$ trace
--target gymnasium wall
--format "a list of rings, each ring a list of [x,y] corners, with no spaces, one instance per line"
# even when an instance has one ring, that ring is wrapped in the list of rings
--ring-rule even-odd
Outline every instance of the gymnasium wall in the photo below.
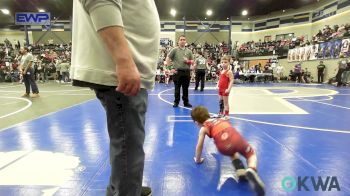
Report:
[[[313,24],[312,22],[312,35],[313,35],[317,34],[318,30],[322,30],[325,25],[329,25],[332,27],[337,24],[339,26],[343,24],[350,23],[350,9],[346,11],[328,18],[314,22]]]
[[[31,33],[34,41],[34,43],[38,42],[38,44],[48,44],[48,40],[53,39],[55,44],[66,44],[72,41],[71,31],[35,31]]]
[[[0,43],[3,43],[6,38],[13,44],[16,44],[18,40],[20,42],[21,46],[23,46],[25,42],[25,33],[24,31],[20,31],[4,30],[0,30]],[[33,32],[28,32],[29,40],[30,44],[31,43],[33,42],[32,33]]]
[[[329,25],[332,27],[336,24],[340,26],[342,24],[350,23],[350,10],[345,12],[344,12],[334,16],[312,23],[303,24],[284,27],[280,27],[275,29],[271,29],[252,32],[248,37],[255,41],[260,40],[258,39],[264,40],[265,35],[266,36],[271,36],[273,41],[274,40],[275,40],[276,35],[294,33],[294,36],[298,37],[303,35],[307,39],[311,39],[313,35],[317,34],[318,31],[323,29],[325,25]],[[245,39],[241,39],[240,37],[236,38],[235,37],[237,33],[232,33],[232,40],[242,40],[243,43]]]
[[[280,27],[276,29],[272,29],[257,31],[251,33],[251,40],[257,41],[260,40],[264,41],[264,37],[267,36],[271,36],[271,39],[275,41],[276,35],[283,34],[295,33],[294,34],[294,36],[308,35],[307,36],[311,35],[311,24],[303,24],[301,25],[297,25],[285,27]],[[239,40],[238,40],[236,41],[240,41],[241,44],[243,42]],[[234,37],[232,37],[232,40],[234,40]],[[306,38],[309,39],[310,39],[310,37]]]
[[[228,31],[226,32],[198,32],[186,31],[186,38],[188,43],[204,43],[206,42],[210,44],[216,44],[223,41],[226,43],[228,43],[229,37]],[[183,35],[183,32],[176,32],[176,41],[180,35]],[[177,42],[178,41],[174,42],[177,43]]]
[[[350,12],[350,0],[321,0],[320,2],[297,9],[286,10],[286,12],[278,11],[262,16],[256,16],[248,18],[246,17],[232,17],[232,24],[228,21],[161,21],[161,38],[171,38],[176,44],[176,36],[183,33],[185,27],[189,42],[197,41],[200,42],[208,41],[210,43],[217,43],[217,41],[227,41],[231,29],[231,36],[233,44],[237,41],[241,42],[264,40],[264,36],[271,36],[273,41],[276,35],[293,33],[297,36],[305,35],[307,39],[309,39],[327,24],[332,25],[336,24],[340,25],[349,22]],[[30,26],[30,40],[35,42],[39,39],[43,32],[45,32],[50,28],[56,32],[60,39],[53,37],[55,43],[68,42],[70,37],[71,25],[70,21],[57,21],[49,27],[41,26]],[[12,39],[23,40],[25,39],[23,27],[18,26],[16,30],[11,30]],[[7,32],[0,31],[0,41],[10,36]],[[51,35],[49,34],[42,39],[45,40],[50,39]]]
[[[305,36],[305,39],[311,40],[312,36],[314,35],[326,25],[330,25],[332,26],[336,24],[340,25],[343,24],[350,23],[350,9],[339,14],[317,21],[313,23],[295,24],[287,26],[250,32],[242,32],[238,31],[237,25],[232,25],[232,30],[231,35],[232,43],[238,42],[242,43],[254,40],[255,41],[264,40],[265,36],[271,36],[272,40],[275,40],[276,35],[294,33],[294,36],[298,37],[301,36]],[[185,31],[188,38],[188,42],[198,41],[203,42],[207,39],[209,43],[217,43],[217,41],[211,34],[217,36],[218,40],[224,41],[228,40],[228,31],[218,32],[205,32],[203,36],[201,32]],[[246,28],[250,28],[249,23],[242,23],[241,29]],[[183,34],[183,30],[181,31],[176,31],[176,38],[179,34]],[[168,35],[172,33],[167,32]],[[200,39],[197,38],[201,35]]]
[[[335,76],[337,72],[336,72],[338,65],[338,61],[339,63],[340,59],[325,59],[323,61],[326,66],[325,75],[324,81],[326,81],[330,78]],[[310,73],[311,71],[311,74],[314,79],[314,81],[317,81],[317,65],[319,64],[320,60],[315,60],[317,61],[308,61],[302,62],[302,69],[303,69],[307,68]],[[279,64],[281,64],[284,68],[284,75],[287,76],[289,75],[289,71],[292,70],[294,70],[294,65],[298,62],[288,62],[287,59],[281,59],[280,61],[279,59]]]
[[[340,25],[350,22],[348,19],[350,16],[350,0],[325,0],[314,4],[302,7],[303,8],[286,10],[286,12],[279,11],[268,14],[269,15],[251,17],[249,21],[247,17],[233,17],[231,25],[230,26],[228,21],[221,21],[217,22],[211,21],[187,21],[185,24],[184,21],[161,21],[161,32],[174,32],[183,31],[186,27],[186,34],[190,32],[196,32],[201,33],[204,29],[208,32],[219,32],[228,33],[229,28],[231,28],[231,38],[233,42],[239,41],[240,43],[255,40],[253,41],[264,40],[264,36],[271,36],[271,40],[275,40],[276,35],[294,33],[295,36],[305,36],[306,39],[310,39],[314,35],[327,24],[332,25],[336,24]],[[210,41],[215,41],[210,38],[209,37]],[[224,35],[221,39],[225,39]],[[193,35],[190,35],[192,40]]]
[[[176,40],[175,33],[171,32],[161,32],[160,35],[161,40],[163,38],[167,38],[171,40],[175,43],[174,40]]]
[[[267,59],[262,59],[260,60],[250,60],[247,65],[250,69],[250,67],[254,67],[254,66],[259,64],[260,63],[262,67],[267,63],[270,61]]]
[[[254,36],[254,32],[232,32],[231,35],[231,39],[233,44],[235,45],[236,42],[240,43],[244,43],[250,41],[255,40]]]

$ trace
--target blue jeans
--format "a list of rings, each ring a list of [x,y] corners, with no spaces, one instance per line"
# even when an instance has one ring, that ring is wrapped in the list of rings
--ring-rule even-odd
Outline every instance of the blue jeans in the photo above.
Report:
[[[26,73],[23,74],[23,80],[25,84],[26,92],[28,94],[30,94],[30,89],[32,89],[32,92],[36,94],[40,92],[39,91],[37,85],[35,81],[34,70],[33,68],[28,68]]]
[[[145,156],[143,148],[145,133],[144,127],[145,125],[145,114],[147,109],[148,95],[147,89],[141,89],[137,96],[127,96],[112,89],[108,90],[95,90],[96,95],[106,111],[108,132],[110,140],[110,156],[111,172],[110,179],[106,194],[108,196],[137,196],[141,195],[141,190]]]

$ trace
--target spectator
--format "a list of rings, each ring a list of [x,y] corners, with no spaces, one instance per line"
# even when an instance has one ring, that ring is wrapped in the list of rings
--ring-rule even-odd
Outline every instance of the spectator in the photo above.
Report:
[[[320,61],[320,63],[317,67],[318,83],[323,83],[324,79],[324,75],[326,66],[324,65],[323,61]]]
[[[347,64],[348,63],[347,59],[343,58],[338,62],[338,71],[336,76],[337,86],[338,87],[339,87],[343,84],[342,81],[342,75],[345,70],[346,70]]]
[[[301,60],[299,63],[295,64],[294,69],[294,73],[297,80],[296,82],[301,83],[302,81],[302,75]]]
[[[283,77],[283,73],[284,69],[282,65],[281,67],[281,64],[277,64],[279,65],[276,67],[277,81],[280,82],[282,77]]]
[[[160,23],[156,6],[153,0],[147,1],[130,0],[126,1],[104,0],[73,0],[73,7],[73,52],[71,64],[71,76],[74,86],[90,87],[95,90],[96,95],[106,111],[108,132],[109,136],[111,173],[106,195],[110,196],[115,195],[128,196],[151,195],[151,188],[142,187],[142,182],[145,156],[143,147],[145,136],[145,114],[147,109],[148,89],[153,89],[157,64],[158,46],[160,42]]]
[[[199,55],[197,59],[195,61],[196,79],[195,84],[195,89],[193,90],[197,90],[199,85],[199,82],[201,82],[201,86],[200,91],[203,91],[204,89],[205,79],[205,75],[206,71],[208,68],[207,60],[203,57],[202,52],[199,51],[198,54]]]
[[[25,84],[26,92],[21,96],[24,97],[30,97],[34,98],[39,97],[39,91],[36,83],[35,80],[33,64],[33,55],[27,51],[29,51],[30,50],[26,47],[22,47],[20,51],[21,55],[22,54],[20,66],[22,71],[23,79],[23,80]],[[32,90],[32,95],[30,96],[30,90]]]

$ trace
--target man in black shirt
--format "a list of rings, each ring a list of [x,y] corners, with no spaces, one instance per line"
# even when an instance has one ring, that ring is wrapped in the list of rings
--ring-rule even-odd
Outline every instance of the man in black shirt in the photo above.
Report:
[[[318,73],[318,83],[323,83],[324,77],[325,67],[326,67],[323,62],[324,61],[320,61],[320,63],[317,67]]]

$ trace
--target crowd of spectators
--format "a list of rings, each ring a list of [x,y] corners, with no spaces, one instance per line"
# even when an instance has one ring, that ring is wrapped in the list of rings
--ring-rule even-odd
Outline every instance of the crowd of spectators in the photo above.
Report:
[[[253,56],[259,56],[272,55],[275,50],[276,55],[284,56],[288,50],[300,46],[304,46],[321,43],[344,38],[350,36],[350,24],[343,24],[340,26],[335,24],[332,28],[330,25],[327,25],[315,35],[313,35],[311,40],[307,40],[304,36],[295,37],[291,37],[287,39],[278,40],[272,41],[264,41],[260,40],[256,42],[254,41],[250,41],[245,43],[237,44],[237,51],[240,57]]]
[[[45,82],[51,79],[55,80],[58,82],[69,82],[69,71],[71,55],[71,43],[66,44],[49,44],[29,45],[28,47],[34,58],[33,62],[35,77],[36,81]],[[5,39],[4,43],[0,43],[0,82],[21,82],[22,77],[19,69],[19,65],[21,57],[19,50],[21,46],[19,42],[13,44],[7,39]]]
[[[346,23],[348,24],[342,24],[341,26],[335,25],[334,24],[333,28],[329,25],[325,25],[325,27],[312,37],[312,44],[316,44],[317,43],[330,41],[336,39],[341,39],[345,37],[349,37],[350,35],[350,24]]]
[[[350,36],[349,29],[349,24],[344,24],[339,26],[335,25],[332,27],[327,25],[309,40],[305,40],[303,36],[281,40],[269,41],[252,41],[240,44],[236,43],[233,50],[237,51],[239,57],[250,56],[258,56],[271,55],[277,52],[277,55],[296,47],[325,42]],[[34,57],[35,79],[44,82],[51,79],[58,81],[69,82],[69,64],[71,56],[71,43],[67,44],[48,44],[30,45],[29,48]],[[18,82],[21,80],[20,71],[18,68],[20,56],[19,51],[21,46],[19,42],[13,44],[6,38],[4,43],[0,43],[0,82]],[[210,80],[217,79],[215,74],[219,70],[218,66],[222,55],[230,55],[230,46],[224,42],[216,44],[210,44],[206,42],[204,43],[192,43],[187,46],[193,53],[196,56],[199,50],[207,60],[210,70],[208,70],[207,79]],[[164,65],[165,58],[173,47],[173,43],[169,42],[166,44],[161,45],[158,62],[157,81],[168,81],[171,77],[170,68]],[[243,69],[239,70],[242,74]]]
[[[237,53],[238,51],[239,56],[243,57],[250,56],[263,56],[272,55],[275,50],[287,52],[289,48],[294,47],[298,45],[302,42],[303,38],[301,37],[294,40],[291,39],[274,41],[262,41],[260,40],[257,42],[252,41],[240,44],[237,48]]]
[[[249,68],[246,63],[237,59],[233,57],[230,63],[231,65],[231,69],[235,75],[235,82],[238,83],[258,81],[262,81],[264,82],[271,81],[275,78],[272,77],[272,70],[276,68],[276,63],[271,61],[263,65],[259,64]],[[221,57],[225,55],[229,55],[229,46],[224,42],[217,44],[210,44],[206,43],[202,44],[189,44],[187,47],[192,50],[195,58],[197,58],[199,50],[203,53],[203,57],[207,59],[209,69],[207,71],[206,76],[206,80],[209,81],[216,82],[218,78],[219,73],[221,69],[220,61]],[[160,50],[158,64],[157,74],[156,81],[168,84],[172,77],[171,66],[166,66],[164,61],[167,55],[174,46],[168,45],[163,45]],[[195,82],[195,72],[196,71],[192,70],[191,75],[191,82]]]

